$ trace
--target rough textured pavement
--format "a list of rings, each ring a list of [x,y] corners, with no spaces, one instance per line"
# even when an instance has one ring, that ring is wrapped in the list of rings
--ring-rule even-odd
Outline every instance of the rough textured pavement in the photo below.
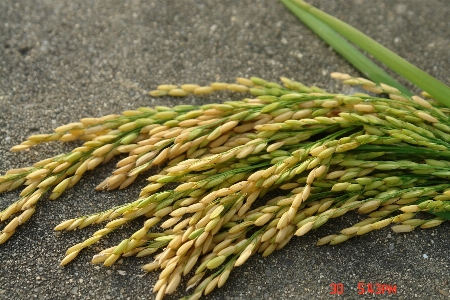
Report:
[[[37,147],[23,153],[11,153],[7,150],[31,134],[48,132],[57,126],[89,116],[96,117],[142,106],[216,102],[226,99],[217,96],[180,99],[153,99],[145,93],[161,83],[207,83],[218,80],[232,82],[236,76],[257,76],[272,80],[284,76],[333,91],[348,91],[328,77],[330,72],[339,71],[357,75],[356,71],[292,16],[277,0],[232,1],[228,0],[201,1],[187,0],[145,1],[53,0],[31,1],[1,0],[0,9],[0,173],[14,167],[26,166],[37,160],[71,149],[74,145],[51,144]],[[345,289],[341,299],[385,298],[404,299],[448,299],[450,284],[448,224],[432,229],[397,235],[386,228],[335,247],[315,248],[315,241],[322,236],[336,232],[359,219],[355,214],[330,223],[302,238],[295,238],[282,250],[265,259],[255,255],[243,266],[236,269],[225,286],[204,299],[319,299],[338,297],[330,295],[330,283],[342,283]],[[85,251],[69,266],[61,269],[58,264],[67,248],[87,237],[98,228],[91,228],[59,235],[51,230],[55,225],[66,219],[107,208],[136,198],[144,178],[125,191],[104,193],[95,192],[94,187],[113,170],[113,162],[85,176],[78,185],[56,201],[41,201],[32,219],[18,230],[6,244],[0,246],[0,299],[153,299],[152,288],[157,279],[157,272],[144,276],[139,267],[150,259],[127,258],[109,269],[89,264],[91,257],[100,250],[118,242],[141,224],[137,222],[111,235],[108,239]],[[373,1],[343,0],[336,1],[314,0],[312,3],[353,25],[444,82],[450,85],[450,2],[446,0]],[[357,295],[357,283],[361,282],[397,285],[397,295]],[[18,197],[18,191],[0,195],[0,209]],[[175,299],[185,294],[181,290],[170,299]],[[229,98],[238,97],[228,93]]]

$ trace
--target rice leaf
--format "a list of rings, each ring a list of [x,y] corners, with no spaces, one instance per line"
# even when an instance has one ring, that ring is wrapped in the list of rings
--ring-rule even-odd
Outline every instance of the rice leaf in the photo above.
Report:
[[[385,83],[398,89],[405,95],[411,96],[412,94],[409,90],[398,82],[368,58],[360,51],[346,40],[329,26],[317,18],[303,10],[292,1],[290,0],[280,0],[291,12],[327,43],[337,52],[340,54],[365,76],[373,81],[377,83]]]
[[[304,11],[322,21],[351,42],[370,54],[391,69],[420,88],[428,93],[437,100],[448,107],[450,107],[450,87],[420,69],[407,61],[392,51],[388,49],[358,30],[346,23],[324,12],[301,0],[289,0],[289,2],[294,4]],[[283,0],[283,3],[287,1]]]

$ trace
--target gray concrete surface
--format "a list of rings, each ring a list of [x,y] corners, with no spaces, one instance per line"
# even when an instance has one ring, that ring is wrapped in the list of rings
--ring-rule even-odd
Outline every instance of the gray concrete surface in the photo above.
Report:
[[[284,76],[334,91],[346,90],[328,77],[330,72],[339,71],[357,75],[356,71],[294,18],[280,3],[274,0],[235,1],[228,0],[200,1],[137,1],[59,0],[25,1],[1,0],[0,9],[0,171],[28,165],[35,161],[70,149],[71,145],[51,144],[37,147],[25,153],[11,153],[7,150],[31,134],[48,132],[54,127],[88,116],[100,116],[138,107],[162,104],[218,102],[226,99],[217,96],[180,99],[153,99],[145,93],[161,83],[207,83],[217,80],[231,82],[238,76],[257,76],[272,80]],[[256,256],[235,271],[227,285],[204,299],[325,299],[339,297],[330,295],[330,283],[344,283],[345,289],[342,299],[386,298],[403,299],[448,299],[450,285],[448,224],[432,229],[397,235],[387,229],[372,233],[335,247],[315,248],[315,241],[322,236],[336,232],[359,218],[355,214],[329,223],[319,230],[302,238],[294,238],[287,247],[265,259]],[[139,227],[139,221],[114,234],[110,238],[79,255],[75,262],[63,269],[57,266],[67,248],[87,237],[98,228],[90,228],[58,235],[51,230],[57,223],[74,216],[104,209],[136,198],[144,178],[123,192],[97,193],[93,189],[113,168],[113,164],[107,164],[94,173],[87,174],[76,187],[54,202],[44,201],[38,205],[36,215],[5,244],[0,246],[0,299],[153,299],[152,288],[157,278],[157,273],[144,276],[139,267],[150,259],[126,259],[110,269],[89,265],[90,258],[101,249],[118,242],[131,231],[130,227]],[[446,0],[373,1],[343,0],[336,1],[314,0],[312,3],[357,27],[413,63],[450,85],[450,2]],[[397,284],[397,295],[357,295],[357,282]],[[18,197],[18,191],[0,195],[0,209]],[[171,300],[186,294],[180,290]]]

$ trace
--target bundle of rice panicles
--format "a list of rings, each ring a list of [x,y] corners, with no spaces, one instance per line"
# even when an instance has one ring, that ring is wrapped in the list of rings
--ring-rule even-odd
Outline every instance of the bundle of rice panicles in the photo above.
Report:
[[[100,212],[67,220],[54,228],[67,231],[105,222],[104,228],[97,231],[89,238],[69,248],[60,265],[66,265],[86,248],[133,219],[143,220],[142,227],[117,245],[102,251],[93,257],[92,263],[112,266],[120,257],[153,255],[153,260],[142,267],[146,271],[160,270],[160,277],[153,287],[158,299],[174,292],[180,284],[182,276],[190,276],[187,288],[193,288],[192,294],[184,299],[197,299],[224,285],[233,269],[241,265],[256,253],[266,256],[282,248],[295,236],[301,236],[350,211],[357,211],[368,218],[321,239],[316,245],[338,244],[357,236],[391,225],[394,232],[409,232],[418,227],[427,228],[438,226],[446,220],[441,216],[450,210],[450,160],[449,110],[434,100],[406,96],[393,87],[340,73],[331,75],[349,85],[358,85],[370,92],[350,95],[331,93],[281,77],[284,86],[258,78],[238,78],[238,84],[213,83],[209,86],[187,85],[162,85],[149,96],[182,96],[207,94],[220,90],[248,93],[252,96],[241,100],[200,106],[180,105],[172,108],[160,106],[154,108],[144,107],[98,118],[88,118],[56,128],[53,133],[34,135],[10,150],[21,151],[43,142],[83,140],[84,144],[66,153],[40,161],[29,167],[11,170],[0,178],[0,191],[10,191],[25,185],[18,200],[0,212],[0,219],[4,226],[0,235],[0,244],[5,242],[34,214],[38,202],[47,198],[54,200],[77,183],[85,172],[109,161],[116,155],[128,155],[119,161],[111,176],[97,186],[98,190],[125,189],[141,174],[155,166],[162,166],[162,171],[150,177],[137,200]],[[430,212],[430,219],[420,219],[415,216],[422,211]],[[386,98],[374,95],[381,93],[390,96]],[[270,198],[274,190],[278,196]],[[162,232],[154,232],[158,225]]]

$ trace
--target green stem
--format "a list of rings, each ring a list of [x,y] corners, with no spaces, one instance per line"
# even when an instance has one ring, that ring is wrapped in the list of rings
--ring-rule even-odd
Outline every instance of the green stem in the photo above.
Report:
[[[366,153],[369,152],[391,152],[395,154],[404,155],[419,155],[435,157],[446,157],[450,156],[450,153],[442,151],[435,150],[418,147],[412,146],[400,145],[402,146],[388,145],[362,145],[357,148],[351,151],[355,153],[360,152]]]
[[[290,0],[280,0],[285,6],[313,31],[327,43],[337,52],[340,54],[365,76],[377,83],[384,83],[399,89],[404,94],[410,96],[413,94],[383,70],[343,38],[335,31],[323,22],[303,10]]]
[[[450,87],[415,66],[393,52],[372,39],[360,31],[346,23],[320,10],[301,0],[288,0],[304,11],[320,20],[332,28],[337,32],[362,49],[366,51],[394,71],[431,95],[437,100],[448,107],[450,107]]]

